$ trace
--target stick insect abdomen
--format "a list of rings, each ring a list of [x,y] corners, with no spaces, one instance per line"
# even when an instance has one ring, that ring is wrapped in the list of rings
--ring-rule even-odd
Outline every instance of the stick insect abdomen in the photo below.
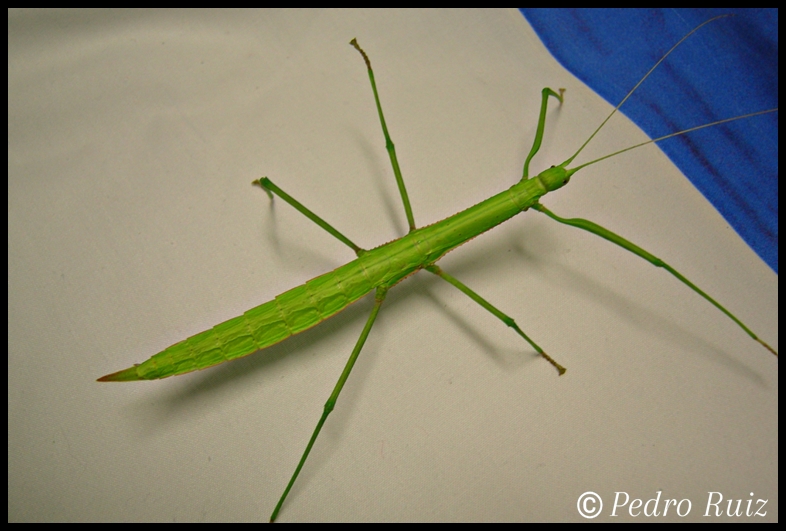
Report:
[[[377,287],[391,286],[420,269],[434,262],[452,249],[528,208],[547,192],[538,177],[517,184],[509,189],[433,225],[416,230],[405,236],[362,254],[356,260],[283,293],[273,299],[238,316],[171,346],[139,365],[102,377],[99,381],[130,381],[159,379],[206,368],[261,350],[314,326],[342,310]]]
[[[228,320],[171,346],[139,365],[102,377],[99,381],[126,381],[158,379],[202,369],[250,354],[275,344],[316,325],[342,310],[365,295],[375,287],[359,270],[358,259],[285,292],[237,317]]]

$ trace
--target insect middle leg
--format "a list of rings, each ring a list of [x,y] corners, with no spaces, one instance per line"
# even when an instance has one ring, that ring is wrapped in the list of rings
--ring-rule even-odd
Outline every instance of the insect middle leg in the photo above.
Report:
[[[369,58],[354,38],[350,43],[362,56],[366,64],[387,149],[407,218],[410,232],[416,228],[407,191],[406,190],[393,143],[388,131]],[[355,244],[331,225],[274,184],[269,178],[264,177],[252,182],[253,185],[260,186],[272,200],[274,194],[278,196],[354,251],[358,257],[366,251]]]
[[[446,273],[437,265],[432,264],[425,267],[425,269],[443,279],[464,293],[503,322],[503,323],[512,328],[534,348],[539,354],[556,368],[561,376],[567,370],[552,358],[528,336],[522,331],[512,318],[502,312],[482,297],[452,276]]]

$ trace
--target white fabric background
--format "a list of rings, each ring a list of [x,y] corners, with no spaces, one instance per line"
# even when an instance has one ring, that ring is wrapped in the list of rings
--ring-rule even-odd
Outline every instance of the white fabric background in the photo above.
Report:
[[[518,11],[13,11],[9,11],[9,211],[8,506],[10,521],[154,520],[159,521],[268,520],[371,308],[366,298],[332,320],[268,350],[218,368],[157,382],[98,384],[94,379],[132,364],[353,258],[351,252],[280,200],[273,206],[251,180],[265,175],[363,246],[372,247],[404,234],[405,225],[362,60],[347,43],[355,36],[370,55],[417,221],[425,226],[514,184],[533,136],[542,86],[567,88],[565,106],[551,112],[535,172],[568,157],[611,109],[556,65]],[[638,498],[689,498],[694,504],[688,519],[702,521],[708,492],[767,499],[767,521],[778,518],[778,361],[677,280],[602,240],[528,212],[446,256],[441,265],[511,316],[569,371],[561,378],[511,331],[443,281],[421,272],[392,290],[332,416],[280,515],[280,520],[579,520],[575,500],[587,490],[598,492],[607,504],[599,520],[610,519],[608,506],[617,490]],[[778,279],[656,149],[643,149],[584,170],[543,203],[564,216],[585,216],[628,237],[666,260],[717,298],[777,349]],[[616,116],[582,161],[638,141],[643,134]]]

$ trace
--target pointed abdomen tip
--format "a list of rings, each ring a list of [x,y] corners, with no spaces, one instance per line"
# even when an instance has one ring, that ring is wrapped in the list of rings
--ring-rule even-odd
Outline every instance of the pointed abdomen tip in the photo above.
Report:
[[[96,381],[103,382],[135,381],[141,380],[138,374],[135,366],[103,376]]]

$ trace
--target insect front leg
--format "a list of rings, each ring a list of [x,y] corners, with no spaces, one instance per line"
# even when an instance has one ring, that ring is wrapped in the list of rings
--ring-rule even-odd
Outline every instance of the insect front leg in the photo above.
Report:
[[[531,208],[545,214],[556,221],[571,226],[593,233],[635,254],[656,266],[664,269],[704,298],[716,307],[732,320],[753,339],[758,342],[777,357],[777,352],[765,342],[756,336],[750,329],[728,310],[668,264],[635,244],[595,223],[585,219],[578,218],[566,219],[558,216],[539,203],[535,203]]]

